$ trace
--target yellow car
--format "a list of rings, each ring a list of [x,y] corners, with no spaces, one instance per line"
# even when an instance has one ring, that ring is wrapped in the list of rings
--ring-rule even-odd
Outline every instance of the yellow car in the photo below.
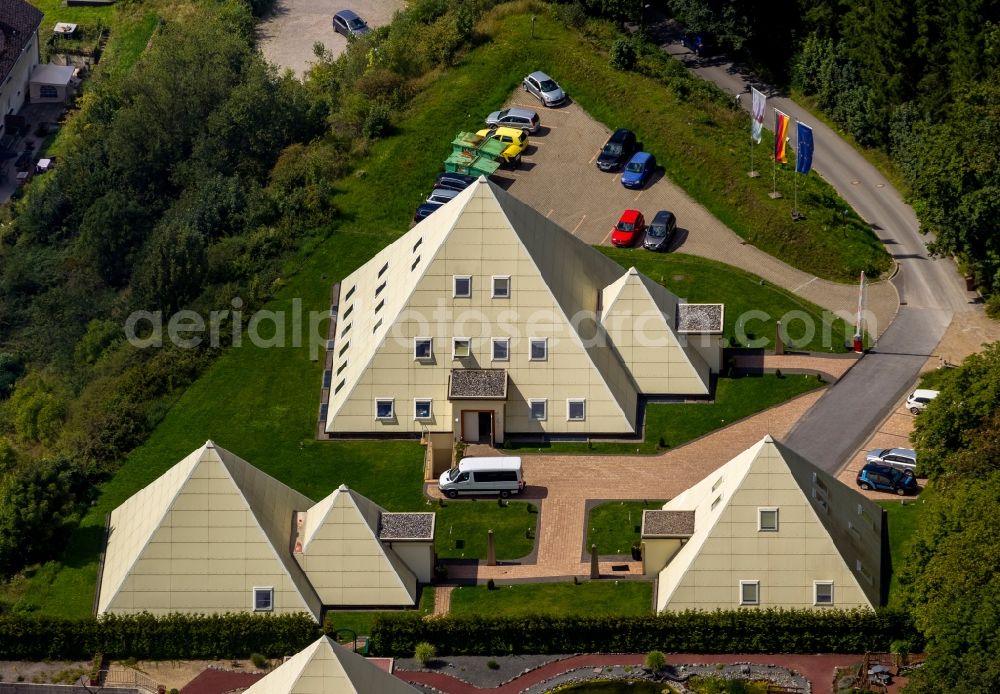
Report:
[[[499,156],[500,161],[516,166],[520,163],[522,153],[528,147],[528,138],[526,133],[519,129],[507,127],[500,127],[493,129],[486,129],[476,132],[478,136],[498,141],[507,145]]]

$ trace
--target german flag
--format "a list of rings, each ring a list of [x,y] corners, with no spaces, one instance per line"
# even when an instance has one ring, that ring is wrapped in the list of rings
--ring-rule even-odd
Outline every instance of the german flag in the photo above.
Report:
[[[774,131],[775,135],[774,160],[782,163],[786,163],[786,146],[787,134],[790,121],[789,117],[778,109],[774,109],[775,117],[775,126]]]

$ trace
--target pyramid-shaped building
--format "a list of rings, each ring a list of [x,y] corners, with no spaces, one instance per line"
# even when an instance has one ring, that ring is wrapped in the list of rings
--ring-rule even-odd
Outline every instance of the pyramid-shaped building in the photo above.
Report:
[[[451,432],[468,441],[503,441],[505,434],[568,436],[636,433],[641,396],[704,396],[710,392],[712,372],[717,372],[721,361],[722,305],[688,305],[635,270],[628,271],[483,177],[340,282],[333,295],[334,337],[327,345],[326,404],[320,416],[329,436],[371,435],[402,436],[431,432]]]

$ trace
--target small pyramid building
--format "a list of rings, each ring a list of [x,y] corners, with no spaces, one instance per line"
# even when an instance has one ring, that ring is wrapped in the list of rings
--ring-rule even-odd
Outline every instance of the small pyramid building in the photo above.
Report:
[[[416,603],[418,582],[429,582],[432,574],[434,521],[433,513],[390,513],[344,485],[317,504],[233,454],[209,441],[115,509],[109,517],[96,606],[97,613],[216,613],[235,612],[308,613],[318,620],[324,607],[408,607]]]
[[[565,435],[636,433],[640,396],[700,396],[708,394],[721,360],[722,305],[697,305],[712,319],[685,330],[690,306],[633,269],[628,271],[483,177],[339,283],[331,310],[335,324],[327,347],[326,404],[321,414],[326,433],[333,436],[368,435],[402,436],[431,432],[451,432],[468,441],[502,441],[507,433]]]
[[[294,656],[246,690],[245,694],[409,694],[419,691],[407,683],[382,670],[359,655],[335,643],[328,637],[324,636]]]
[[[642,527],[644,573],[657,578],[655,603],[657,611],[733,609],[738,607],[829,608],[874,608],[883,604],[883,512],[880,506],[816,467],[790,449],[767,436],[656,511],[644,511]]]

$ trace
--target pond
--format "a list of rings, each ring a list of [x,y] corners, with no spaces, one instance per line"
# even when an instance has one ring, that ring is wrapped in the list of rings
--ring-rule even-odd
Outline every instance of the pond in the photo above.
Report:
[[[599,681],[582,682],[582,683],[559,689],[560,694],[564,692],[572,692],[572,694],[660,694],[665,691],[670,692],[669,688],[665,685],[642,680],[636,681],[629,680]]]

